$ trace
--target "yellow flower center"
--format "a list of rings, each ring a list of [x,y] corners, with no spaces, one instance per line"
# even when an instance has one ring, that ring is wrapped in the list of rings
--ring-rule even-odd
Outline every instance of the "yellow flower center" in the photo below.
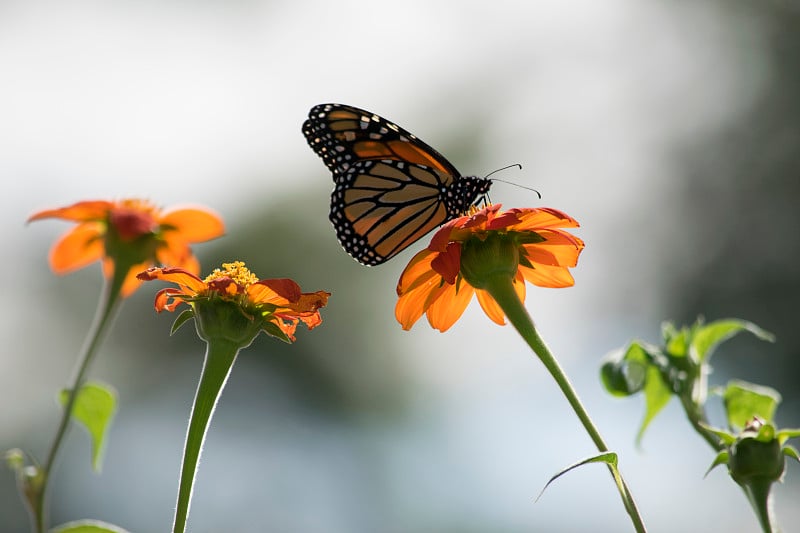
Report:
[[[225,278],[233,280],[240,287],[245,288],[254,283],[259,282],[258,277],[245,267],[245,263],[241,261],[236,261],[229,263],[223,263],[221,268],[216,269],[204,279],[204,283],[209,283],[219,279]]]
[[[486,200],[485,205],[481,206],[483,207],[478,207],[477,205],[473,204],[471,204],[467,212],[468,217],[469,216],[473,216],[478,212],[492,205],[492,203]]]

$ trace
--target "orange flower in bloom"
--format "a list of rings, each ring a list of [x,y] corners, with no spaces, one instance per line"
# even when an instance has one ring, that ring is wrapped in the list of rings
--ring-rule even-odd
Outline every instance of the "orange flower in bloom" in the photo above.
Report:
[[[255,325],[255,333],[260,330],[288,341],[295,341],[294,333],[300,321],[311,330],[322,322],[319,310],[327,304],[330,293],[322,291],[303,293],[297,283],[290,279],[269,279],[259,280],[241,261],[224,263],[222,269],[215,269],[213,273],[203,279],[181,268],[151,268],[139,274],[138,278],[143,281],[162,280],[177,284],[178,288],[166,288],[159,291],[155,298],[155,309],[159,312],[164,310],[173,311],[183,302],[192,306],[196,319],[208,321],[208,316],[219,317],[221,313],[203,314],[197,305],[207,303],[213,307],[216,303],[235,304],[246,318],[248,327]],[[239,337],[239,332],[230,330],[224,335],[230,338]],[[203,329],[211,329],[207,323]]]
[[[56,218],[77,222],[77,226],[64,235],[52,248],[49,257],[52,270],[59,275],[84,267],[102,258],[104,274],[111,279],[115,273],[115,266],[120,269],[119,275],[126,273],[121,289],[122,296],[130,295],[142,283],[136,277],[136,273],[156,264],[176,266],[195,273],[199,272],[199,265],[188,244],[210,240],[223,234],[224,226],[220,218],[209,211],[197,208],[174,209],[163,211],[146,201],[135,199],[127,199],[118,201],[83,201],[66,207],[41,211],[31,216],[28,221]]]
[[[397,320],[407,331],[425,313],[432,327],[444,332],[459,319],[474,293],[488,318],[501,325],[505,323],[503,310],[483,287],[483,277],[500,274],[509,276],[520,300],[525,301],[525,280],[537,286],[558,288],[574,285],[574,280],[568,269],[575,266],[584,245],[582,240],[559,228],[579,227],[578,222],[561,211],[549,208],[518,208],[500,212],[501,204],[494,204],[474,213],[448,222],[434,235],[428,248],[415,255],[403,272],[397,286],[398,300],[395,311]]]

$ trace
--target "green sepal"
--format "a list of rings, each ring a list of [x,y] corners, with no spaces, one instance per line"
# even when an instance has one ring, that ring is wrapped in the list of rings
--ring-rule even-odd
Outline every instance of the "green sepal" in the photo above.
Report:
[[[102,454],[108,430],[116,410],[116,393],[112,387],[98,382],[87,382],[79,390],[72,409],[71,418],[79,422],[88,432],[92,443],[91,455],[93,468],[96,472],[100,471],[102,460]],[[62,407],[66,406],[70,393],[70,389],[63,389],[58,396]]]
[[[288,344],[292,344],[292,341],[274,322],[270,321],[265,321],[262,327],[262,329],[265,333],[282,341]]]
[[[737,436],[729,432],[730,431],[715,428],[703,423],[704,422],[698,422],[698,425],[713,434],[717,436],[725,446],[729,446],[733,444],[736,440]]]
[[[782,453],[788,457],[792,458],[800,462],[800,454],[797,449],[790,445],[786,445],[782,447]]]
[[[128,531],[115,525],[97,520],[87,519],[83,519],[63,524],[51,530],[50,533],[128,533]]]
[[[773,420],[774,412],[781,400],[780,394],[772,388],[758,385],[739,380],[731,380],[721,393],[724,402],[729,427],[736,431],[742,430],[751,419],[756,416],[769,423]]]
[[[564,474],[574,469],[584,465],[598,462],[607,464],[611,469],[613,474],[619,485],[622,481],[618,471],[618,455],[614,452],[607,452],[580,461],[567,467],[550,478],[534,501],[538,501],[544,492],[552,482]]]
[[[780,444],[782,445],[790,438],[800,437],[800,428],[786,428],[778,431],[776,436]]]
[[[194,311],[191,309],[186,309],[180,313],[171,326],[170,335],[172,335],[184,324],[189,320],[194,317]]]
[[[719,452],[715,458],[711,465],[705,473],[703,477],[705,478],[713,469],[722,464],[728,464],[729,456],[729,452],[726,450],[722,450],[724,451]]]

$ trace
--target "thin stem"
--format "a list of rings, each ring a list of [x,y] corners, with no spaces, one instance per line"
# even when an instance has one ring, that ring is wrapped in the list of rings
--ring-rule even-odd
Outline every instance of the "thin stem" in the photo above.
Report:
[[[199,459],[206,434],[214,411],[239,349],[238,345],[218,340],[208,341],[204,365],[197,390],[186,436],[175,518],[172,533],[181,533],[185,531]]]
[[[761,483],[752,483],[748,485],[740,485],[744,491],[759,521],[759,523],[764,533],[773,533],[772,523],[774,522],[771,501],[771,481]]]
[[[33,497],[30,503],[32,507],[31,511],[34,518],[34,531],[38,533],[45,533],[47,526],[47,499],[49,482],[58,454],[68,430],[77,396],[86,379],[86,375],[104,336],[117,313],[121,299],[121,287],[128,269],[115,269],[115,274],[110,281],[105,284],[93,323],[90,329],[79,359],[77,369],[74,376],[54,439],[49,450],[47,458],[41,471],[41,483],[40,488]]]
[[[554,379],[581,422],[594,444],[600,452],[608,452],[608,448],[588,414],[567,376],[538,333],[529,314],[518,297],[512,284],[512,280],[507,274],[499,274],[490,278],[484,289],[488,291],[499,305],[511,323],[536,354],[550,373]],[[625,507],[637,532],[642,533],[646,531],[645,527],[632,495],[620,473],[618,479],[610,465],[608,466],[616,482]]]
[[[680,400],[689,421],[693,428],[711,447],[717,451],[722,451],[725,447],[724,443],[716,435],[705,428],[702,424],[708,425],[708,421],[703,407],[693,402],[691,398],[686,395],[679,395]]]

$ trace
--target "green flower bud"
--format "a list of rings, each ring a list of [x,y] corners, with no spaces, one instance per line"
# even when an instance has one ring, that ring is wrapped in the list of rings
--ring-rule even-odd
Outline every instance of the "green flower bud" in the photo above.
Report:
[[[497,232],[490,232],[484,240],[476,236],[463,242],[461,256],[461,273],[466,281],[472,286],[479,289],[484,288],[490,279],[498,275],[506,276],[513,278],[516,274],[519,264],[519,254],[518,245],[511,235]]]
[[[209,342],[222,340],[232,343],[241,349],[249,346],[265,324],[261,316],[248,316],[244,313],[240,304],[234,301],[218,298],[204,298],[195,300],[191,304],[194,310],[195,323],[198,334],[201,338]]]
[[[755,436],[746,436],[740,438],[731,446],[728,464],[732,478],[741,485],[750,485],[754,483],[773,482],[780,480],[783,474],[785,466],[785,456],[777,439],[771,439],[767,441],[761,441]]]

